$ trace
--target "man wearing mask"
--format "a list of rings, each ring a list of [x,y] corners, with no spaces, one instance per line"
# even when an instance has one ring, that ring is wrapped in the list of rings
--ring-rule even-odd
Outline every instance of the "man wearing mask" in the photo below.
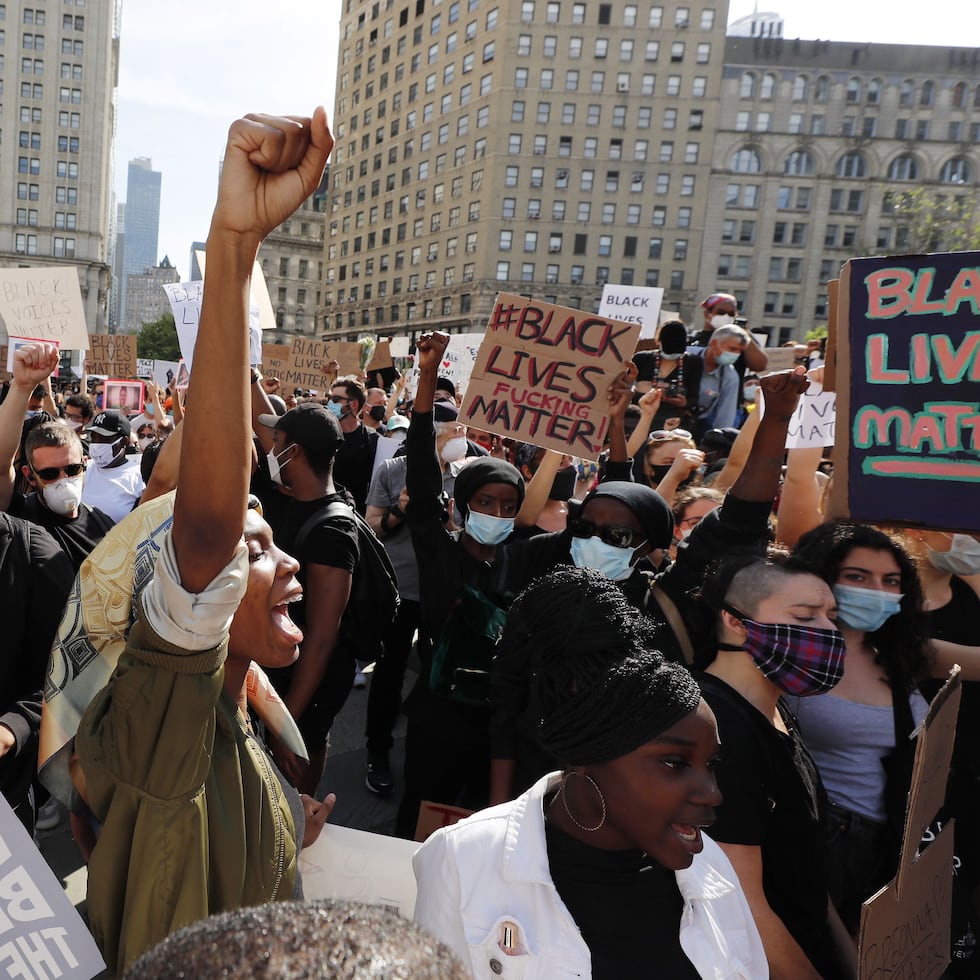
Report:
[[[702,355],[704,363],[700,387],[697,415],[698,436],[711,428],[724,428],[735,425],[741,391],[740,379],[733,366],[748,347],[750,339],[748,333],[740,327],[728,325],[716,329]]]
[[[31,392],[58,364],[58,348],[41,343],[22,346],[15,354],[10,392],[0,409],[0,509],[44,527],[67,554],[75,571],[115,522],[105,514],[82,503],[84,473],[83,452],[80,440],[68,425],[60,421],[47,421],[31,430],[25,442],[25,463],[20,470],[33,491],[25,495],[16,489],[16,473],[14,467],[24,410]]]
[[[145,487],[141,474],[139,456],[127,456],[126,452],[131,436],[130,421],[118,411],[105,410],[97,413],[89,427],[91,462],[87,470],[82,502],[105,512],[115,523],[123,519],[138,503]]]
[[[367,493],[370,483],[379,435],[362,424],[362,415],[365,405],[365,394],[363,389],[356,381],[342,380],[332,385],[327,409],[338,419],[344,437],[334,463],[334,481],[351,494],[355,501],[358,511],[363,515],[365,511]]]
[[[372,386],[365,391],[365,402],[361,414],[361,421],[366,428],[380,433],[385,420],[387,397],[383,389]]]
[[[700,305],[703,312],[703,329],[692,339],[692,344],[696,346],[707,347],[715,330],[730,325],[735,325],[738,314],[737,300],[734,295],[726,293],[712,293]],[[749,341],[743,353],[744,357],[736,361],[736,368],[741,378],[747,368],[755,372],[763,371],[767,368],[768,357],[749,333]]]

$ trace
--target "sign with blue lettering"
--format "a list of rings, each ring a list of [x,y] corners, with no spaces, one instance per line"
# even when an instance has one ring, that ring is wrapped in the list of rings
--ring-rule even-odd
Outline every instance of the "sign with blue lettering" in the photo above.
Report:
[[[845,266],[841,276],[838,317],[839,331],[837,360],[838,420],[833,498],[834,516],[869,522],[980,532],[980,507],[976,506],[980,487],[980,252],[958,252],[927,255],[852,259]]]

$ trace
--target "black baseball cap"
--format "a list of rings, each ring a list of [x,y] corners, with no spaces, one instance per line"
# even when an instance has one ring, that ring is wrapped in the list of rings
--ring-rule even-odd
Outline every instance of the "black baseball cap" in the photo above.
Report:
[[[132,431],[129,419],[124,415],[114,410],[105,410],[97,413],[87,428],[87,432],[105,436],[121,435],[128,438]]]
[[[314,402],[308,402],[300,405],[279,416],[272,414],[259,414],[258,419],[262,425],[283,431],[291,438],[305,448],[330,448],[343,441],[343,434],[337,419],[324,405]]]

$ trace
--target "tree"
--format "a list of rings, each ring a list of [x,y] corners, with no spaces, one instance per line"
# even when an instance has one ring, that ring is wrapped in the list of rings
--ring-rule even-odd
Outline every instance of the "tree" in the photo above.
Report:
[[[883,210],[890,215],[895,228],[895,237],[892,252],[923,253],[980,249],[980,228],[978,222],[980,211],[975,190],[966,189],[941,193],[928,188],[921,187],[912,190],[886,193]]]
[[[137,338],[137,356],[141,358],[178,361],[181,356],[174,318],[171,313],[166,313],[158,320],[142,325]]]

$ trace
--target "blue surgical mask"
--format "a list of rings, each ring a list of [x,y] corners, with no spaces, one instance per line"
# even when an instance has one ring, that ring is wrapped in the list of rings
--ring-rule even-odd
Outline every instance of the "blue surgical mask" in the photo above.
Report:
[[[328,401],[326,404],[326,408],[339,420],[343,414],[343,405],[338,402]]]
[[[715,360],[719,365],[724,366],[730,365],[737,361],[740,355],[740,352],[723,351],[715,356]]]
[[[570,552],[574,565],[580,568],[590,568],[598,571],[612,581],[623,581],[632,574],[635,549],[617,547],[604,542],[597,534],[587,538],[572,537]]]
[[[146,403],[144,407],[144,414],[149,417],[153,416],[155,412],[154,405],[150,403]]]
[[[669,361],[675,361],[680,360],[683,356],[683,352],[677,353],[670,353],[662,351],[661,350],[660,355],[661,359]]]
[[[836,584],[831,588],[838,603],[838,619],[841,625],[866,632],[874,632],[881,628],[888,619],[900,611],[900,604],[905,595],[858,587]]]
[[[514,518],[501,518],[476,512],[471,510],[465,519],[464,528],[467,534],[478,543],[487,546],[494,546],[501,543],[509,537],[514,529],[515,522]]]

